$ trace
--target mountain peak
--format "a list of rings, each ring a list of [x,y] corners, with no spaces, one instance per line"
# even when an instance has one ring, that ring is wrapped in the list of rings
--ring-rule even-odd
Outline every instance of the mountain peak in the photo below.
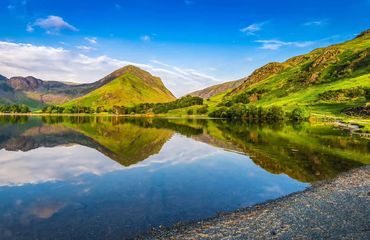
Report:
[[[136,66],[131,65],[127,65],[111,73],[97,82],[93,83],[94,87],[93,91],[90,92],[63,105],[67,107],[75,105],[87,106],[91,106],[95,107],[100,106],[108,107],[117,106],[130,106],[141,103],[151,103],[168,102],[176,99],[172,93],[167,89],[159,77],[153,76],[148,72]]]
[[[148,72],[134,65],[127,65],[111,73],[110,75],[115,75],[113,76],[118,77],[126,73],[131,72],[129,73],[140,74],[144,74],[151,77],[155,77]]]
[[[132,65],[127,65],[113,72],[101,79],[95,83],[96,87],[97,88],[102,86],[112,81],[117,78],[129,73],[135,76],[150,86],[153,87],[161,89],[165,89],[165,87],[163,84],[162,80],[158,77],[154,76],[150,73],[136,66]],[[172,92],[169,94],[173,96]],[[166,91],[168,91],[167,88]]]
[[[19,76],[15,76],[17,77],[11,77],[8,81],[9,83],[14,89],[19,90],[32,90],[38,88],[43,85],[44,81],[43,81],[32,76],[23,77]]]

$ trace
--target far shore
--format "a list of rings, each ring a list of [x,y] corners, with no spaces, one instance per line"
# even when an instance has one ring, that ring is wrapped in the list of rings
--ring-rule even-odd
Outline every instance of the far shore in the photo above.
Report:
[[[106,116],[113,117],[127,117],[158,118],[179,118],[200,119],[222,119],[224,118],[220,118],[210,117],[206,115],[174,115],[174,116],[162,114],[122,114],[100,113],[95,113],[91,114],[83,113],[80,114],[76,113],[70,114],[72,113],[36,113],[30,112],[32,113],[0,113],[0,116],[97,116],[102,117]]]
[[[64,117],[62,116],[79,117],[115,117],[138,118],[157,118],[178,119],[182,118],[193,119],[222,119],[227,120],[224,118],[210,117],[206,115],[180,115],[158,114],[125,114],[101,113],[94,113],[90,114],[86,113],[49,113],[33,112],[28,113],[0,113],[0,116],[57,116]],[[337,119],[332,116],[328,116],[324,117],[320,116],[311,122],[330,124],[334,126],[349,130],[351,133],[356,134],[367,137],[369,138],[370,132],[366,131],[362,131],[362,123],[370,128],[370,119],[364,118],[359,118],[358,121],[343,121],[341,118]],[[359,120],[367,122],[359,123]]]

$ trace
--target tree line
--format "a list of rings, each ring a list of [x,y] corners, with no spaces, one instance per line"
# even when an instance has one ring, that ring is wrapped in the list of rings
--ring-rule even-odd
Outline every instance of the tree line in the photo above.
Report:
[[[101,113],[105,112],[119,115],[124,114],[137,114],[156,113],[154,114],[166,113],[171,110],[192,106],[197,105],[203,105],[203,99],[199,97],[185,96],[174,101],[165,103],[145,103],[139,104],[132,106],[118,106],[116,105],[111,108],[107,108],[103,106],[99,106],[95,108],[91,107],[81,106],[76,106],[66,107],[51,105],[49,106],[45,106],[42,110],[43,113],[59,114],[77,114],[85,113],[86,114]],[[206,111],[202,108],[202,112]]]
[[[214,111],[209,114],[210,117],[222,118],[233,119],[240,119],[249,121],[254,122],[273,122],[280,121],[288,119],[294,121],[301,121],[305,120],[308,116],[306,111],[301,108],[296,108],[292,110],[294,111],[289,112],[285,112],[282,107],[278,106],[264,107],[257,107],[253,105],[247,105],[239,103],[233,105],[230,107],[222,107]]]
[[[29,107],[25,105],[13,104],[15,105],[0,105],[0,113],[29,113],[30,111]]]
[[[163,103],[144,103],[135,105],[131,107],[119,106],[113,106],[112,111],[113,113],[118,114],[143,114],[152,112],[152,113],[156,114],[167,113],[171,110],[183,108],[196,105],[203,105],[203,99],[199,97],[188,96],[184,96],[171,102]]]

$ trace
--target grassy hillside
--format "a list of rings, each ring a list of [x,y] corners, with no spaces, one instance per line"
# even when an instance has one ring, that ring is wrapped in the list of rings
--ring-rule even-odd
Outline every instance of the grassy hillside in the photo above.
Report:
[[[232,90],[240,86],[246,79],[244,78],[239,80],[227,82],[216,85],[200,90],[190,93],[188,95],[200,97],[204,99],[207,99],[230,90]]]
[[[343,115],[342,110],[353,107],[365,106],[369,102],[370,94],[370,30],[364,32],[352,40],[324,48],[316,49],[309,53],[304,55],[294,57],[282,63],[270,63],[256,70],[238,87],[226,94],[222,99],[224,106],[228,106],[239,103],[264,107],[275,106],[279,106],[288,111],[298,107],[306,108],[311,114],[336,116]]]
[[[89,93],[81,97],[75,99],[62,105],[65,107],[76,106],[85,106],[94,107],[103,106],[107,108],[110,108],[114,106],[130,106],[141,103],[155,103],[168,102],[174,100],[175,98],[172,94],[163,84],[160,78],[152,76],[147,72],[133,66],[127,66],[121,75]]]

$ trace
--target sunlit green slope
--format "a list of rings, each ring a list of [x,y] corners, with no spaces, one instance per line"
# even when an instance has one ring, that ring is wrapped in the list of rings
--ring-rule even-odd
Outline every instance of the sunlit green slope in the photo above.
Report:
[[[102,106],[107,108],[111,108],[114,106],[130,106],[141,103],[151,103],[168,102],[174,100],[175,98],[172,94],[163,84],[160,78],[152,76],[151,74],[139,68],[132,66],[127,66],[119,70],[122,73],[118,77],[87,94],[81,97],[75,99],[63,105],[64,107],[77,106],[95,107]]]
[[[253,72],[241,85],[230,92],[221,100],[224,102],[252,104],[258,106],[268,106],[275,105],[280,106],[287,110],[290,110],[298,106],[306,108],[315,114],[324,114],[335,115],[342,114],[342,110],[352,107],[364,106],[369,102],[370,94],[370,30],[362,33],[355,38],[349,41],[327,47],[314,50],[307,54],[294,57],[282,63],[275,62],[267,64]]]

